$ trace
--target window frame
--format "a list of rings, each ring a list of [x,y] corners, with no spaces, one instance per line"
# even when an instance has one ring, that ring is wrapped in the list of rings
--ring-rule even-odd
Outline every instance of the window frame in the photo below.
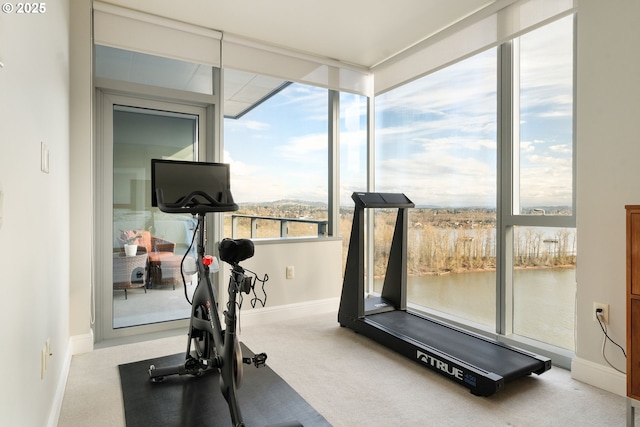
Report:
[[[572,215],[524,215],[514,213],[515,199],[515,190],[518,184],[519,150],[519,111],[519,69],[518,65],[519,43],[517,39],[503,43],[498,49],[498,156],[498,202],[499,210],[497,231],[499,240],[497,266],[499,276],[497,298],[498,308],[496,322],[497,328],[496,332],[501,335],[513,334],[513,307],[506,302],[512,301],[514,226],[537,227],[576,228],[576,140],[575,133],[576,113],[575,109],[576,53],[576,23],[574,14],[573,29],[573,65],[572,158]]]
[[[327,90],[327,158],[327,182],[327,223],[325,235],[294,237],[286,236],[282,237],[265,237],[259,238],[260,242],[276,242],[280,243],[310,241],[318,241],[324,239],[340,239],[340,216],[340,191],[341,187],[340,174],[340,136],[341,130],[340,123],[341,117],[340,94],[346,92],[306,83],[289,81],[287,85],[296,84]],[[229,142],[224,138],[221,145],[223,151],[229,148]],[[366,97],[369,106],[371,97],[359,94],[357,95]],[[371,112],[367,110],[366,119],[368,123]],[[232,230],[224,230],[225,233],[232,235]],[[222,126],[230,118],[225,117]],[[370,150],[368,140],[366,150]]]
[[[514,213],[515,201],[515,189],[518,184],[519,166],[519,95],[520,91],[518,75],[519,40],[515,39],[501,44],[498,51],[498,142],[499,146],[498,155],[498,200],[499,212],[497,219],[498,246],[497,251],[497,287],[496,333],[504,340],[553,358],[555,363],[562,367],[569,368],[575,352],[515,334],[513,322],[514,309],[513,305],[514,227],[541,227],[576,228],[576,168],[577,162],[575,118],[576,114],[576,15],[573,14],[573,35],[572,132],[572,208],[571,215],[524,215]]]
[[[576,352],[515,334],[513,330],[513,321],[514,307],[513,301],[514,231],[515,227],[531,227],[576,228],[576,167],[577,163],[576,136],[576,27],[577,14],[573,14],[572,34],[573,40],[572,62],[573,66],[572,87],[572,208],[570,215],[523,215],[514,211],[514,204],[516,197],[514,190],[518,188],[519,164],[519,114],[520,106],[519,69],[518,64],[519,42],[517,38],[504,42],[497,46],[497,121],[497,157],[496,252],[496,312],[495,331],[491,332],[461,319],[447,317],[446,320],[505,342],[513,344],[554,359],[554,364],[568,369]],[[372,291],[372,281],[369,281],[367,290]],[[370,142],[372,152],[375,146],[372,138]],[[369,233],[372,233],[373,225],[369,222]],[[367,250],[372,251],[370,242]],[[373,169],[370,173],[373,181]],[[367,266],[370,272],[372,265]]]

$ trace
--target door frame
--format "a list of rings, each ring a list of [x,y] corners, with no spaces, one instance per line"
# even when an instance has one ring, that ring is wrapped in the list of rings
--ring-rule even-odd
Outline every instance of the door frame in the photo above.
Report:
[[[198,159],[213,161],[219,157],[221,150],[213,149],[221,145],[215,142],[219,137],[219,132],[215,132],[216,127],[213,103],[175,101],[167,98],[156,99],[152,96],[125,93],[97,87],[95,100],[96,104],[94,158],[94,265],[92,303],[94,311],[94,326],[95,342],[152,334],[158,336],[166,335],[169,331],[182,332],[188,327],[188,319],[174,320],[157,323],[114,329],[113,324],[112,254],[113,198],[113,106],[119,105],[195,115],[199,117],[198,124]],[[216,226],[212,224],[207,228],[215,233]]]

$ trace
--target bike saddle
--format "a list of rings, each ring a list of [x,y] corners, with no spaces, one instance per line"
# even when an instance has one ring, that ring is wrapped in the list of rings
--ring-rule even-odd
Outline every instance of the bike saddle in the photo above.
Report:
[[[248,239],[235,239],[225,238],[220,242],[218,247],[220,258],[223,261],[233,265],[252,257],[254,254],[254,243]]]

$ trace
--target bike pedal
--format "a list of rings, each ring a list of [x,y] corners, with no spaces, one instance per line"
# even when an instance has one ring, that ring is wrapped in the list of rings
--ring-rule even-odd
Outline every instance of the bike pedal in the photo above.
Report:
[[[267,355],[266,353],[259,353],[261,354],[256,354],[253,358],[253,362],[256,367],[262,367],[266,365]]]

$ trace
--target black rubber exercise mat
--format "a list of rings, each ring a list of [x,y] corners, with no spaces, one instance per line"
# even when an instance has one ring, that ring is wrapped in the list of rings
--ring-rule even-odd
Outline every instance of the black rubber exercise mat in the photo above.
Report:
[[[150,383],[148,371],[150,364],[160,367],[176,365],[184,360],[184,353],[121,365],[119,369],[123,396],[126,423],[127,427],[150,426],[191,426],[206,427],[220,426],[229,427],[231,423],[228,407],[220,391],[218,374],[214,372],[198,377],[173,375],[165,378],[161,383]],[[241,412],[247,427],[284,424],[297,421],[306,427],[319,426],[330,426],[330,424],[292,388],[268,366],[256,368],[252,365],[245,365],[243,378],[238,393]],[[254,356],[246,346],[242,345],[244,357]]]

